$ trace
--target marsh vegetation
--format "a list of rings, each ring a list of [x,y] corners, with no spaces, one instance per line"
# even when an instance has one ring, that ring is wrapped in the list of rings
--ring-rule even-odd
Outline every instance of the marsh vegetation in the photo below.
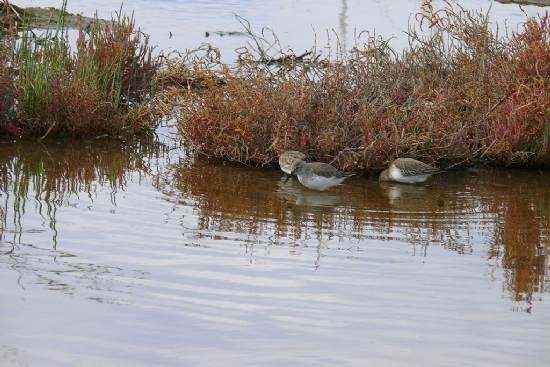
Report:
[[[275,166],[279,153],[291,149],[307,153],[312,159],[331,163],[340,169],[370,173],[380,171],[392,157],[407,156],[442,166],[483,163],[511,166],[550,166],[549,141],[550,20],[548,16],[527,17],[520,29],[513,30],[503,25],[491,24],[488,12],[466,10],[454,3],[435,10],[428,0],[409,25],[407,49],[399,51],[391,48],[391,40],[366,31],[358,35],[355,46],[348,51],[338,47],[321,56],[315,45],[307,52],[298,55],[281,46],[274,31],[267,28],[259,35],[253,33],[247,21],[239,17],[249,41],[237,50],[237,61],[232,64],[223,63],[218,50],[207,44],[186,52],[154,53],[146,35],[136,27],[132,18],[121,15],[105,26],[80,27],[75,53],[68,45],[63,18],[42,38],[33,38],[29,29],[23,29],[20,43],[15,42],[16,29],[10,27],[4,32],[0,68],[1,136],[42,136],[57,134],[92,137],[105,134],[110,136],[155,129],[163,118],[175,121],[182,139],[189,149],[213,159],[235,161],[256,166]]]

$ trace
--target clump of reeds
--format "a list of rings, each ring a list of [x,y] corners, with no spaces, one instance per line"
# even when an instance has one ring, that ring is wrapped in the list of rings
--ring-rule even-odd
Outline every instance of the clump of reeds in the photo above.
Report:
[[[0,122],[0,134],[34,135],[45,136],[49,134],[68,134],[72,136],[94,136],[102,134],[110,135],[136,132],[156,127],[158,120],[150,103],[156,89],[156,75],[161,63],[161,57],[153,55],[153,47],[148,46],[148,36],[136,28],[133,18],[118,13],[116,18],[103,27],[97,18],[91,26],[85,27],[81,24],[79,28],[75,51],[71,50],[63,16],[66,5],[66,0],[61,10],[61,17],[55,26],[45,31],[43,36],[37,38],[28,25],[23,29],[19,43],[11,42],[12,54],[6,51],[10,48],[3,49],[2,58],[12,55],[11,67],[17,69],[17,75],[6,75],[7,82],[14,86],[16,99],[3,98],[12,105],[3,109],[11,112],[13,116]],[[7,63],[3,61],[0,70],[0,84],[3,80],[2,67],[6,68]]]
[[[488,13],[465,10],[449,3],[442,10],[433,10],[427,2],[424,11],[409,28],[409,47],[400,54],[390,47],[389,41],[365,32],[360,35],[354,48],[345,54],[337,50],[334,57],[320,60],[312,49],[311,57],[299,57],[276,47],[278,41],[269,42],[262,36],[251,35],[254,43],[240,51],[239,62],[236,66],[225,65],[209,53],[193,53],[172,61],[163,77],[187,81],[165,90],[160,97],[166,104],[165,111],[176,117],[183,139],[193,149],[206,156],[257,165],[272,165],[283,150],[296,149],[307,153],[312,159],[331,162],[340,168],[371,172],[381,169],[392,157],[407,156],[446,165],[484,161],[507,165],[550,166],[549,138],[550,22],[548,15],[535,19],[529,17],[519,31],[506,29],[502,35],[490,28]]]

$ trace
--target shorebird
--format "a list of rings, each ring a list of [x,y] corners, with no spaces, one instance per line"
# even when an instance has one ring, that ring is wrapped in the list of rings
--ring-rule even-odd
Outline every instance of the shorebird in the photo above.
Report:
[[[405,183],[412,183],[423,182],[432,175],[444,171],[442,170],[411,158],[398,158],[393,161],[388,168],[381,173],[379,179],[381,181],[393,181]]]
[[[309,188],[323,191],[333,186],[340,184],[343,180],[356,174],[355,172],[343,172],[328,164],[320,162],[316,162],[308,163],[302,160],[295,160],[291,167],[291,171],[285,182],[293,175],[297,176],[300,183]]]
[[[290,151],[286,151],[282,153],[279,157],[279,164],[281,168],[285,173],[290,174],[291,174],[291,167],[295,160],[304,160],[307,156],[303,153],[299,151],[291,150]]]

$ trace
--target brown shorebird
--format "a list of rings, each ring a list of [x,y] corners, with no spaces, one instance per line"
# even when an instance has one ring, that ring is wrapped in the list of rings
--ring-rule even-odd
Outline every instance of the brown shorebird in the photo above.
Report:
[[[411,158],[398,158],[393,161],[388,168],[381,173],[379,177],[380,181],[393,181],[405,183],[412,183],[423,182],[432,175],[444,171],[442,170]]]
[[[343,180],[356,174],[355,172],[343,172],[328,164],[320,162],[316,162],[308,163],[302,160],[295,160],[291,167],[291,171],[285,182],[293,175],[297,176],[300,183],[309,188],[323,191],[333,186],[340,184]]]
[[[279,164],[281,168],[285,173],[290,174],[291,172],[291,167],[295,160],[304,160],[307,156],[303,153],[299,151],[291,150],[290,151],[286,151],[282,153],[279,157]]]

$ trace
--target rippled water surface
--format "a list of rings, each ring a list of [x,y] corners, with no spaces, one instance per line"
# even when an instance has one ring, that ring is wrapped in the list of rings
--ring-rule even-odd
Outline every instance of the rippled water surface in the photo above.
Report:
[[[190,156],[161,129],[159,137],[94,141],[50,140],[41,142],[0,140],[0,366],[507,366],[547,366],[550,359],[550,261],[550,171],[479,168],[474,171],[447,172],[418,185],[381,183],[374,177],[353,177],[325,192],[311,191],[295,180],[285,183],[283,171],[211,162]],[[240,14],[258,28],[272,26],[290,46],[309,48],[315,31],[331,27],[350,44],[354,27],[398,34],[405,28],[409,13],[417,11],[422,1],[383,2],[371,1],[316,2],[310,1],[252,2],[126,1],[124,7],[135,11],[136,20],[161,48],[189,49],[207,40],[230,52],[245,40],[237,37],[204,36],[206,31],[243,31],[231,12]],[[98,7],[101,17],[119,9],[111,1],[69,2],[69,12],[80,13]],[[518,6],[493,3],[494,18],[518,22],[522,14]],[[18,6],[60,6],[57,2],[22,0]],[[471,7],[485,6],[491,2],[469,1]],[[527,13],[544,9],[526,6]]]
[[[233,164],[217,164],[187,157],[178,146],[145,139],[132,141],[51,142],[0,142],[2,234],[0,244],[0,341],[2,366],[282,366],[368,365],[391,366],[415,365],[430,366],[547,366],[550,305],[548,301],[550,172],[480,168],[474,172],[448,172],[419,185],[381,183],[371,177],[354,177],[324,193],[307,189],[295,180],[284,184],[285,174],[277,169],[259,169]]]

